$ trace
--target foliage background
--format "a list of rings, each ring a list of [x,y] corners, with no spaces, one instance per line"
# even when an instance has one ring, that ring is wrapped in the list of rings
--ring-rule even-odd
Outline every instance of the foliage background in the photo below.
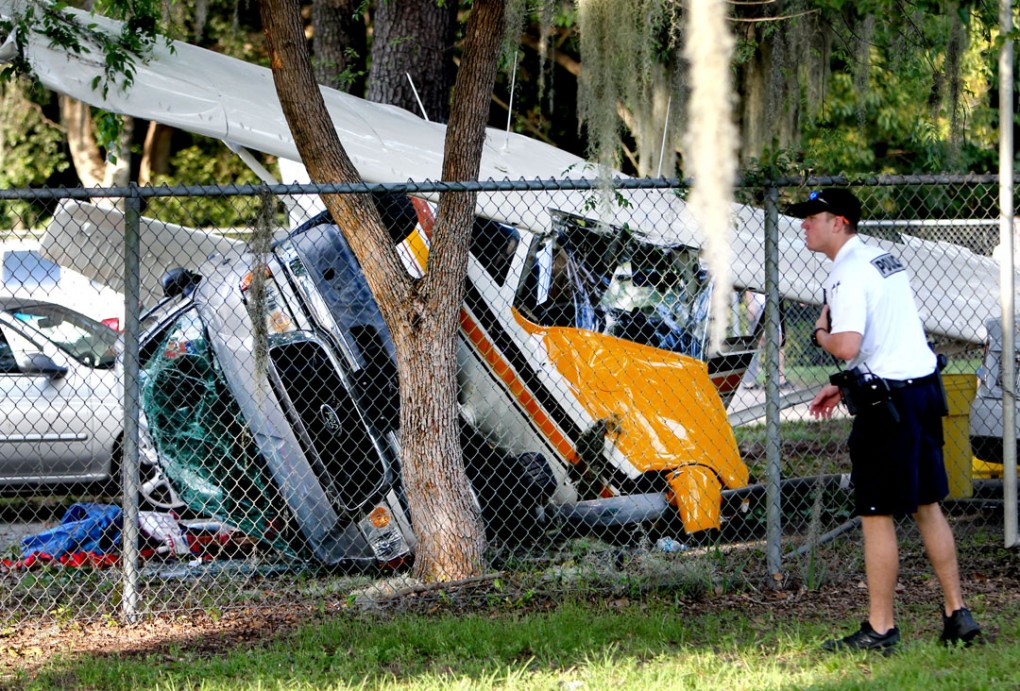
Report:
[[[997,5],[990,0],[779,0],[768,3],[731,3],[730,25],[739,43],[732,70],[741,136],[741,166],[747,171],[856,175],[989,171],[997,156]],[[673,164],[661,167],[664,175],[684,175],[682,144],[687,77],[680,49],[686,19],[678,0],[579,1],[547,0],[531,4],[519,0],[520,43],[507,51],[492,100],[490,126],[509,127],[580,155],[605,155],[627,173],[656,175],[659,143],[665,133],[674,150]],[[0,182],[6,186],[76,184],[55,96],[20,80],[3,84],[4,109],[0,121]],[[174,37],[265,66],[267,58],[256,4],[209,0],[186,0],[160,7],[126,6],[130,12],[158,11],[163,31]],[[175,131],[165,168],[152,183],[253,182],[253,178],[220,143]],[[350,60],[337,80],[358,95],[365,95],[377,2],[340,2],[364,31],[365,48],[347,50]],[[147,127],[136,125],[130,154],[136,176]],[[313,2],[302,6],[311,46],[314,35]],[[458,61],[460,32],[446,57]],[[100,11],[125,10],[124,3],[107,2]],[[463,3],[458,17],[462,25],[471,3]]]

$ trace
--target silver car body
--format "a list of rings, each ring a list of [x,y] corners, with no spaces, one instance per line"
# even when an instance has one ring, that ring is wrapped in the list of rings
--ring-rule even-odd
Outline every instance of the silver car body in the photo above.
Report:
[[[0,332],[9,349],[0,350],[0,485],[8,488],[37,485],[96,482],[109,478],[121,425],[121,385],[114,364],[113,346],[117,338],[116,332],[64,307],[32,299],[0,298]],[[38,355],[44,356],[53,369],[45,371],[28,363],[34,360],[39,363]]]
[[[984,461],[994,463],[1002,463],[1003,415],[1003,394],[1001,378],[1002,348],[1002,325],[1000,319],[990,319],[986,325],[988,336],[983,360],[978,372],[978,384],[975,397],[971,404],[969,419],[970,437],[971,445],[975,456]],[[1017,437],[1020,438],[1020,413],[1017,417]],[[1013,339],[1015,343],[1020,343],[1020,327]],[[1020,358],[1018,358],[1018,369],[1020,369]]]

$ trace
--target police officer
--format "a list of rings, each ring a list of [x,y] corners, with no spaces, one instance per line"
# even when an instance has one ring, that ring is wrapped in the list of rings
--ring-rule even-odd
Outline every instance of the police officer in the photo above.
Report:
[[[851,381],[869,381],[872,396],[845,402],[856,411],[849,442],[856,511],[861,518],[869,601],[868,618],[855,633],[823,643],[826,650],[873,649],[888,652],[901,638],[894,621],[894,595],[899,563],[894,517],[913,514],[944,595],[942,642],[970,644],[981,634],[962,598],[954,537],[939,503],[949,492],[942,452],[942,419],[945,405],[934,354],[928,346],[905,267],[896,256],[863,242],[856,233],[861,209],[859,199],[846,189],[829,188],[812,192],[806,201],[791,205],[788,214],[801,219],[808,250],[824,254],[833,264],[823,292],[825,302],[811,339],[820,348],[846,362]],[[827,384],[811,402],[810,411],[815,418],[829,418],[845,394],[855,399],[854,390]]]

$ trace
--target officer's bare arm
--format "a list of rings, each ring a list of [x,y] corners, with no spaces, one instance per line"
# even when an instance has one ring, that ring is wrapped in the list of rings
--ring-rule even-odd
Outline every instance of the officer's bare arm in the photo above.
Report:
[[[862,340],[862,334],[852,331],[836,333],[830,333],[820,329],[816,334],[816,338],[821,348],[841,360],[850,361],[859,353]]]

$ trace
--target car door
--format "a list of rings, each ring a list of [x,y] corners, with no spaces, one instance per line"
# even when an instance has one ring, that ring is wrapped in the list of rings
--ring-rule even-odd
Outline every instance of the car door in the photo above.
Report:
[[[5,315],[0,321],[3,343],[0,352],[0,482],[13,485],[38,482],[83,481],[102,479],[108,471],[109,458],[100,452],[96,437],[97,421],[104,418],[108,404],[93,380],[91,368],[82,366],[27,328],[20,328],[17,320]],[[34,353],[42,353],[66,373],[61,374],[32,371],[18,365]]]

